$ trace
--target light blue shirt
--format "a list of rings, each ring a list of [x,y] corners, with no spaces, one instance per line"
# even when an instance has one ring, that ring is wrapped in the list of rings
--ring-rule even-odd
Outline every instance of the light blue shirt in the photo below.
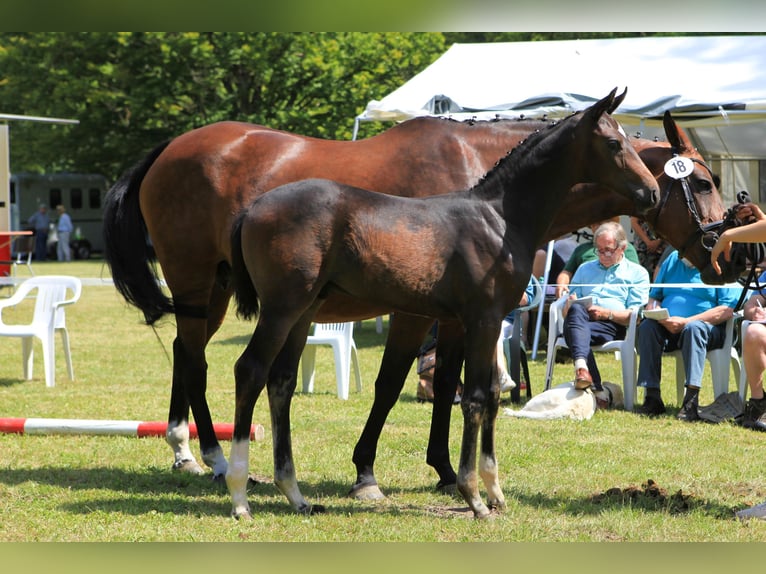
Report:
[[[60,232],[73,232],[73,225],[70,217],[65,211],[59,218],[57,226],[57,230]]]
[[[585,262],[578,267],[571,280],[570,293],[578,297],[589,296],[593,298],[593,304],[611,310],[621,310],[643,306],[648,302],[650,280],[647,270],[641,265],[628,260],[624,256],[620,262],[608,268],[604,267],[598,260]]]
[[[690,317],[706,311],[720,305],[725,305],[734,309],[741,295],[742,287],[674,287],[653,287],[650,291],[650,298],[660,301],[661,306],[668,309],[669,316],[684,317]],[[656,283],[681,284],[704,284],[701,279],[700,272],[694,267],[679,259],[677,251],[673,251],[666,258],[661,265],[655,280]]]

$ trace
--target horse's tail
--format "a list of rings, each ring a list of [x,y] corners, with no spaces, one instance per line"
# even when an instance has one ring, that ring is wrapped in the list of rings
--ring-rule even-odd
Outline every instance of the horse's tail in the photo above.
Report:
[[[139,189],[142,181],[150,167],[168,145],[169,141],[159,145],[140,162],[125,172],[110,189],[105,198],[103,235],[105,260],[110,267],[115,286],[127,302],[139,308],[143,313],[147,324],[151,325],[167,313],[174,313],[174,303],[161,290],[155,255],[149,239],[144,219],[139,206]]]
[[[231,259],[232,263],[231,276],[231,284],[234,291],[238,316],[244,319],[252,319],[257,317],[260,309],[259,299],[254,285],[246,267],[242,251],[242,240],[241,235],[243,223],[247,212],[243,210],[236,218],[232,227],[231,240]]]

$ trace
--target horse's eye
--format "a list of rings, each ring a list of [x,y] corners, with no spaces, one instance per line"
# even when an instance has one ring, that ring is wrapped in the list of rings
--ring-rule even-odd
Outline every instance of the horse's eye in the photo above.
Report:
[[[695,191],[700,194],[705,195],[712,193],[713,187],[712,183],[706,179],[697,179],[695,182]]]
[[[622,151],[622,145],[621,140],[614,138],[608,140],[607,145],[610,151],[614,153],[618,153]]]

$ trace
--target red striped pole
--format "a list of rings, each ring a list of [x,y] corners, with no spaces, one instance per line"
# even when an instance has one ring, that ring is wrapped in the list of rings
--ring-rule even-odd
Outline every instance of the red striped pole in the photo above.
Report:
[[[72,434],[118,435],[142,437],[155,436],[165,437],[167,423],[156,421],[149,422],[136,421],[74,419],[30,418],[0,418],[0,433],[31,434],[43,435],[48,434],[57,434],[61,435]],[[216,436],[219,440],[232,440],[234,424],[229,423],[218,423],[213,425]],[[258,423],[250,427],[250,440],[262,440],[265,435],[264,427]],[[196,423],[189,423],[190,438],[198,438]]]

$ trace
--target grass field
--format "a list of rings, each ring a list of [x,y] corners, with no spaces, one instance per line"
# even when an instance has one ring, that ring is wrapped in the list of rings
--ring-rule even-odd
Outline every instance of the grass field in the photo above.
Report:
[[[162,438],[0,435],[0,541],[441,541],[766,541],[766,522],[738,522],[733,512],[766,499],[763,435],[734,426],[680,423],[672,416],[651,420],[623,411],[599,412],[591,421],[528,421],[500,417],[497,426],[499,472],[509,508],[489,521],[474,521],[462,500],[433,492],[438,477],[424,462],[431,408],[415,401],[416,375],[411,371],[402,396],[387,422],[378,451],[375,474],[388,499],[377,503],[355,501],[345,496],[356,475],[350,457],[372,402],[373,384],[386,336],[375,333],[373,320],[356,329],[364,389],[345,402],[337,399],[330,350],[319,349],[315,394],[297,393],[292,404],[293,442],[299,482],[307,499],[327,505],[327,513],[309,517],[293,514],[286,500],[267,479],[252,487],[249,498],[255,517],[251,523],[231,520],[228,493],[205,476],[188,476],[170,471],[172,453]],[[35,379],[23,381],[19,340],[0,340],[0,416],[164,421],[167,417],[174,324],[170,318],[154,331],[140,323],[139,312],[126,305],[111,286],[85,286],[81,300],[67,311],[76,379],[68,382],[63,356],[58,348],[56,388],[44,387],[39,343],[36,348]],[[209,375],[208,398],[216,422],[232,422],[234,397],[232,367],[253,328],[231,314],[208,348]],[[266,440],[251,443],[250,472],[268,479],[272,472],[270,429],[266,396],[257,403],[253,420],[266,428]],[[109,277],[100,260],[65,264],[49,263],[34,266],[38,274],[66,273],[84,277]],[[462,419],[459,407],[454,407],[451,437],[453,464],[457,462]],[[668,360],[663,390],[666,402],[676,410],[673,364]],[[541,391],[545,353],[530,363],[533,391]],[[607,355],[598,360],[606,379],[619,381],[619,363]],[[641,487],[650,479],[667,492],[667,499],[647,496]],[[571,374],[570,365],[557,365],[557,383]],[[701,404],[712,401],[710,380],[705,381]],[[613,488],[639,493],[636,497],[604,494]]]

